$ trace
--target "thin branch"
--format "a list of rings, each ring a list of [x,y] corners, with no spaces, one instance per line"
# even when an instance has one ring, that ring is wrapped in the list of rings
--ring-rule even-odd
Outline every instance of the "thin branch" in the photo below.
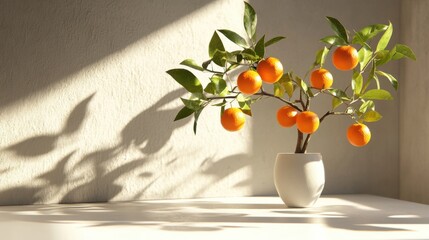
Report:
[[[302,95],[302,90],[300,87],[299,96],[299,100],[303,109],[305,109],[304,100],[303,102]]]
[[[253,94],[256,95],[262,96],[266,96],[270,97],[275,98],[285,103],[299,111],[302,112],[302,109],[301,109],[297,106],[291,102],[288,101],[282,98],[266,92],[262,89],[261,88],[261,92]]]
[[[308,110],[310,106],[310,98],[311,100],[310,95],[309,97],[306,93],[306,99],[307,99],[305,108],[304,109],[304,110]]]
[[[205,99],[209,100],[224,99],[233,99],[237,98],[238,95],[234,96],[230,96],[218,97],[208,97]]]
[[[320,119],[320,124],[327,116],[332,115],[346,115],[353,116],[353,114],[352,113],[342,112],[335,112],[329,111],[325,113]]]
[[[203,70],[211,73],[223,75],[225,73],[223,72],[215,71],[213,70],[205,69]]]

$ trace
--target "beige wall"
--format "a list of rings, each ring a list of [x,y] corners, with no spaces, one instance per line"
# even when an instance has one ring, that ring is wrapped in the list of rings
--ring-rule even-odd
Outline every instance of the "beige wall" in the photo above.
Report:
[[[429,16],[427,13],[429,10],[429,2],[424,0],[417,0],[409,1],[403,0],[401,8],[401,35],[402,41],[410,45],[415,51],[417,58],[417,62],[405,62],[401,67],[401,78],[403,82],[401,86],[400,117],[400,196],[402,199],[429,204],[429,160],[428,156],[429,152],[429,110],[428,106],[429,100],[429,76],[427,72],[429,65],[429,47],[428,43],[429,39]]]
[[[255,106],[254,117],[241,133],[227,133],[220,127],[217,110],[211,109],[202,114],[197,136],[193,135],[191,121],[171,122],[181,105],[178,99],[183,93],[165,71],[178,65],[181,60],[189,57],[201,62],[207,58],[207,45],[214,30],[220,28],[229,28],[240,32],[243,7],[242,1],[230,0],[211,1],[207,0],[171,1],[144,1],[132,0],[108,2],[104,1],[19,1],[0,1],[0,204],[10,204],[95,201],[116,201],[155,198],[170,198],[275,194],[271,169],[277,152],[293,151],[295,131],[280,129],[275,122],[275,111],[281,105],[268,101]],[[327,175],[326,193],[372,193],[394,197],[398,195],[398,118],[397,101],[379,106],[385,120],[370,125],[374,136],[367,148],[357,149],[346,143],[345,130],[350,121],[345,118],[330,118],[313,139],[309,151],[323,153]],[[391,21],[399,27],[399,1],[279,1],[255,1],[253,3],[259,14],[260,28],[270,36],[285,34],[288,39],[269,50],[269,54],[279,57],[287,68],[301,74],[313,60],[315,51],[321,47],[317,40],[331,32],[323,17],[327,15],[338,17],[350,28],[358,28],[371,23]],[[388,71],[398,76],[398,65],[392,64]],[[347,76],[334,71],[337,84]],[[318,113],[322,113],[322,104],[329,105],[327,100],[314,108]]]

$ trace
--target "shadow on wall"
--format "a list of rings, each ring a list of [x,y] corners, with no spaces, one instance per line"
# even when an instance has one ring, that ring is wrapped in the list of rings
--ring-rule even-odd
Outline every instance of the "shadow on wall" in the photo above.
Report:
[[[164,26],[198,9],[211,2],[210,0],[190,0],[185,4],[175,1],[135,0],[113,1],[96,0],[90,1],[81,1],[51,0],[43,1],[18,0],[0,2],[0,63],[1,67],[0,72],[0,108],[42,90],[89,65],[107,56],[124,48]],[[53,141],[53,136],[44,136],[41,140],[47,143]]]
[[[79,130],[82,125],[87,114],[88,105],[91,100],[94,96],[94,93],[82,101],[73,109],[68,118],[66,123],[61,132],[47,135],[42,135],[28,138],[18,143],[12,145],[5,149],[8,151],[11,151],[17,155],[25,157],[33,157],[43,155],[48,153],[54,150],[56,143],[62,135],[70,135],[74,133]]]
[[[53,169],[36,177],[35,179],[43,180],[44,184],[40,186],[33,186],[23,185],[0,192],[0,205],[25,204],[31,204],[46,200],[46,193],[51,194],[66,188],[67,192],[60,196],[60,202],[64,203],[79,202],[103,202],[111,200],[122,191],[122,186],[114,182],[136,168],[141,168],[151,160],[150,155],[159,151],[170,138],[174,130],[187,124],[191,119],[181,121],[173,124],[172,120],[180,108],[161,110],[162,107],[183,95],[183,90],[175,90],[162,98],[149,108],[140,113],[124,126],[120,134],[121,141],[115,146],[91,152],[79,158],[78,162],[73,165],[72,169],[65,169],[75,155],[76,149],[58,161]],[[94,93],[80,102],[71,112],[62,131],[55,134],[31,137],[8,147],[4,150],[29,160],[55,150],[57,141],[62,137],[73,133],[79,130],[88,116],[88,106],[95,95]],[[137,158],[126,162],[118,161],[119,156],[131,148],[139,149],[144,157]],[[153,174],[142,169],[138,176],[149,179]],[[69,178],[74,173],[80,171],[84,168],[84,172],[79,174],[77,178]],[[156,125],[164,126],[164,131],[153,130]],[[150,185],[143,187],[137,195],[141,196]],[[114,162],[118,165],[114,169],[110,168]],[[75,186],[69,190],[69,186]]]
[[[55,1],[51,0],[40,2],[26,0],[0,1],[0,36],[1,42],[0,53],[0,109],[19,101],[59,83],[62,79],[103,58],[126,47],[165,26],[212,2],[208,0],[190,0],[185,4],[173,1],[137,0],[113,1]],[[63,155],[40,164],[49,169],[33,178],[37,183],[17,183],[12,187],[5,186],[0,193],[0,205],[27,204],[50,201],[61,202],[90,202],[109,201],[123,191],[124,187],[117,183],[119,179],[132,171],[139,177],[147,180],[148,184],[141,187],[135,196],[139,199],[158,178],[153,173],[144,169],[149,162],[155,160],[153,156],[163,148],[170,138],[174,130],[188,124],[191,119],[173,123],[172,120],[180,108],[164,109],[166,105],[184,95],[182,89],[169,93],[133,118],[116,134],[121,141],[113,146],[106,146],[82,155],[80,149],[63,150]],[[34,136],[23,136],[23,139],[2,149],[24,161],[14,163],[17,168],[26,167],[25,162],[34,162],[40,157],[57,152],[63,138],[77,135],[84,125],[87,118],[97,118],[90,115],[90,103],[97,100],[97,93],[85,97],[72,109],[62,129]],[[246,157],[240,155],[233,158],[237,161],[232,167],[230,163],[232,156],[215,162],[207,160],[204,173],[219,179],[226,177],[223,169],[227,167],[232,168],[231,173],[247,165]],[[124,156],[129,152],[135,150],[141,152],[138,156]],[[163,126],[163,130],[159,131],[152,126]],[[4,174],[9,169],[0,169],[0,174]]]

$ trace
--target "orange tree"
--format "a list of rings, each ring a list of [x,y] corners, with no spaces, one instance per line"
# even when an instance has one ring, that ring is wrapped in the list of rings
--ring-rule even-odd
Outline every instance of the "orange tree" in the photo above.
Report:
[[[326,17],[334,34],[320,39],[326,45],[317,52],[314,62],[303,79],[292,72],[284,71],[282,64],[276,57],[265,57],[265,48],[285,38],[281,36],[275,37],[267,41],[264,35],[258,39],[256,34],[257,16],[251,5],[244,1],[244,28],[247,36],[243,37],[231,30],[223,29],[215,31],[210,41],[208,49],[209,59],[201,64],[191,59],[183,60],[181,64],[191,69],[209,74],[209,82],[204,88],[199,80],[191,71],[182,68],[169,70],[166,72],[190,93],[190,98],[181,98],[184,106],[177,114],[175,121],[194,115],[194,133],[196,133],[198,118],[206,106],[219,106],[221,113],[220,122],[227,131],[239,131],[244,125],[246,120],[245,115],[252,116],[251,107],[257,101],[267,98],[272,98],[286,104],[277,111],[277,122],[283,127],[291,127],[296,125],[298,134],[295,153],[305,153],[312,134],[316,132],[321,122],[327,117],[333,115],[344,115],[350,117],[353,122],[346,132],[349,142],[355,146],[365,146],[371,138],[370,129],[363,123],[379,121],[382,117],[375,107],[375,100],[392,100],[392,95],[386,90],[381,88],[379,77],[388,80],[395,91],[399,83],[393,75],[379,69],[386,63],[403,58],[415,59],[415,54],[407,45],[397,44],[391,49],[387,49],[393,30],[392,24],[377,24],[366,26],[358,31],[349,32],[336,18]],[[338,70],[350,72],[350,84],[344,89],[333,88],[334,77],[323,65],[332,49],[332,63]],[[332,104],[320,118],[310,110],[311,102],[323,93],[332,97]],[[219,33],[238,46],[238,50],[226,51]],[[273,86],[271,92],[264,89],[264,84]],[[231,72],[242,71],[235,80]],[[309,76],[309,81],[305,79]]]

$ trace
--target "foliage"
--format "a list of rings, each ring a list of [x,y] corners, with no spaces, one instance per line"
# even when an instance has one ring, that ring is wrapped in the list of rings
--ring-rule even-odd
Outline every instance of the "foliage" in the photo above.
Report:
[[[167,71],[178,83],[190,93],[190,97],[182,100],[184,106],[176,116],[175,121],[194,115],[194,133],[200,113],[208,106],[219,107],[221,114],[225,111],[225,107],[236,105],[247,115],[252,116],[251,106],[256,102],[262,99],[269,98],[277,99],[301,112],[309,110],[311,101],[321,94],[329,95],[332,99],[332,104],[326,112],[320,119],[320,123],[329,115],[345,115],[350,117],[356,122],[361,123],[378,121],[383,117],[376,110],[376,101],[393,99],[389,91],[381,88],[380,81],[385,80],[391,85],[393,90],[398,90],[398,80],[390,74],[379,69],[391,61],[407,58],[415,60],[415,54],[408,46],[401,44],[395,44],[392,49],[387,49],[393,30],[392,24],[377,24],[366,26],[358,31],[348,31],[340,21],[332,17],[325,17],[333,30],[333,34],[319,40],[325,45],[318,51],[309,72],[315,69],[323,67],[330,52],[338,46],[353,45],[358,49],[359,66],[351,70],[350,85],[344,89],[331,88],[327,89],[316,89],[306,82],[306,77],[302,78],[290,71],[284,73],[280,80],[273,84],[273,93],[267,92],[263,88],[258,92],[249,96],[240,92],[236,85],[236,80],[231,78],[231,72],[238,67],[243,67],[247,69],[256,69],[259,62],[265,58],[265,49],[274,44],[286,38],[282,36],[277,36],[267,40],[266,36],[257,37],[257,16],[255,11],[249,3],[244,2],[245,6],[243,21],[246,36],[242,36],[234,31],[223,29],[216,30],[211,38],[208,48],[209,59],[200,64],[191,59],[184,60],[180,64],[196,71],[200,71],[208,74],[209,83],[203,87],[200,80],[189,70],[182,68]],[[298,139],[296,152],[305,152],[311,134],[308,134],[304,142],[302,142],[303,133],[298,132]],[[229,51],[225,49],[221,36],[236,44],[239,50]]]

